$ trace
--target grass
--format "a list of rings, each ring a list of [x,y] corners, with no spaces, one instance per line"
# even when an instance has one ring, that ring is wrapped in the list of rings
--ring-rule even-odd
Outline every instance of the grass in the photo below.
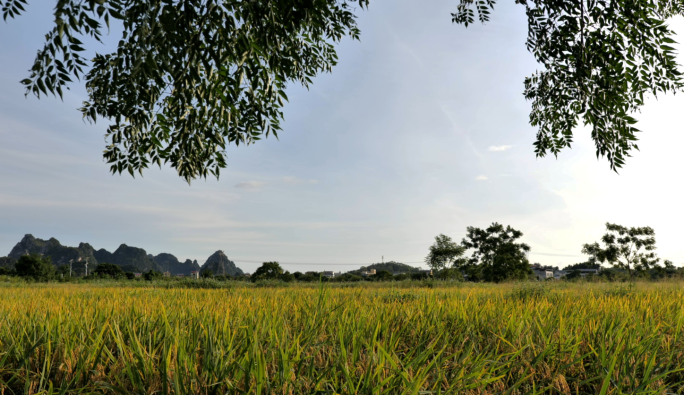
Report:
[[[0,287],[0,394],[132,393],[137,394],[458,394],[611,394],[626,393],[659,394],[684,392],[684,283],[641,283],[627,290],[608,284],[546,284],[537,288],[520,284],[484,285],[461,284],[455,287],[331,287],[291,286],[283,288],[170,289],[159,287],[114,287],[103,284],[61,284]]]

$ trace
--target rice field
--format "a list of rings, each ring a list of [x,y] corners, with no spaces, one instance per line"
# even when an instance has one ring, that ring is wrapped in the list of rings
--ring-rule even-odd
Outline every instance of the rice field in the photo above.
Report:
[[[498,285],[464,285],[450,288],[320,287],[201,289],[126,288],[91,285],[63,285],[0,287],[0,394],[74,394],[79,393],[136,394],[560,394],[679,393],[684,392],[684,283],[643,283],[633,289],[606,284],[559,284],[550,286]]]

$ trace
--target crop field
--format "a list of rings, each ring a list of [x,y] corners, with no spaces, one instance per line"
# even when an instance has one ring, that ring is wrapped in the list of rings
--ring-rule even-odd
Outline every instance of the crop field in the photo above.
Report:
[[[89,285],[58,285],[0,287],[0,394],[74,393],[197,394],[547,394],[681,393],[684,389],[684,283],[642,283],[634,289],[613,285],[564,283],[546,286],[516,285],[465,285],[441,288],[343,287],[315,287],[203,289],[130,288]]]

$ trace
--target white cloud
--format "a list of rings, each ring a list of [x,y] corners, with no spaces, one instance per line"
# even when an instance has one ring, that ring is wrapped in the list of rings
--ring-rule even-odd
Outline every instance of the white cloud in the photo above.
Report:
[[[501,146],[491,146],[487,149],[490,151],[494,152],[498,152],[505,151],[513,147],[510,145],[503,145]]]
[[[292,176],[287,176],[283,177],[283,182],[290,184],[296,184],[294,185],[307,183],[312,184],[317,184],[319,180],[313,179],[305,180]]]
[[[476,177],[475,180],[481,181],[488,180],[488,177],[484,175],[480,175]]]
[[[242,182],[235,185],[236,188],[238,188],[250,190],[257,190],[259,189],[266,184],[265,182],[257,181],[245,181],[247,182]]]

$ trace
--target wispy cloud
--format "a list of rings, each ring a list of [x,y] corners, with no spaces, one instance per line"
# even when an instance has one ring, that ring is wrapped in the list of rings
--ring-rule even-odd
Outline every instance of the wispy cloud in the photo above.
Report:
[[[476,177],[475,180],[481,181],[488,180],[488,177],[484,175],[480,175]]]
[[[513,147],[510,145],[503,145],[501,146],[491,146],[487,149],[490,151],[494,152],[498,152],[505,151]]]
[[[313,184],[317,184],[319,180],[313,179],[306,180],[291,176],[287,176],[283,177],[283,182],[290,184],[306,184],[304,183]]]
[[[266,184],[265,182],[257,181],[245,181],[247,182],[242,182],[235,185],[236,188],[239,188],[249,190],[258,190]]]

